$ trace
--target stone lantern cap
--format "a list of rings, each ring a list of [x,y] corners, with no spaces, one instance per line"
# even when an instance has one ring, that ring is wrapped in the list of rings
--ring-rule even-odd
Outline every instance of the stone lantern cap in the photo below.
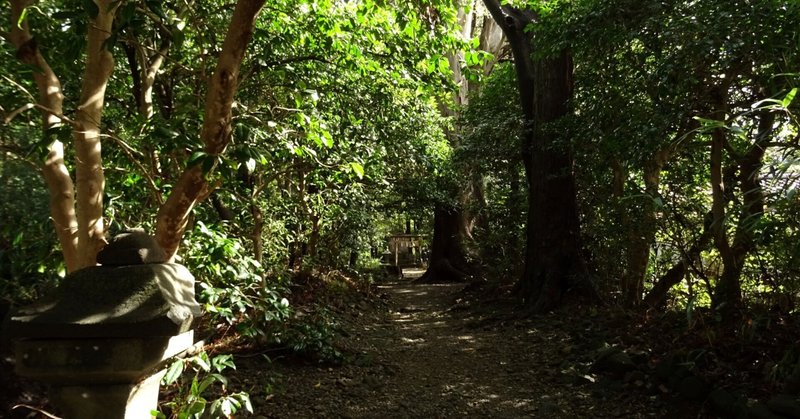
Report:
[[[55,292],[31,305],[17,309],[9,318],[5,328],[9,337],[27,339],[121,338],[159,336],[174,336],[190,330],[192,321],[201,311],[194,294],[194,278],[184,266],[172,263],[154,263],[148,264],[121,266],[95,266],[82,269],[65,277]]]

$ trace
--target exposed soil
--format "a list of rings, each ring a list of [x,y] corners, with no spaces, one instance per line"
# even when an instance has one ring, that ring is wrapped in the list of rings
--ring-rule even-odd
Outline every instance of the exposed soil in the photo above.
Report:
[[[580,324],[564,327],[571,317],[562,313],[526,320],[504,321],[504,307],[495,303],[488,306],[467,304],[462,300],[465,284],[416,284],[407,280],[380,285],[386,308],[350,313],[348,349],[355,356],[340,366],[303,365],[275,363],[267,369],[258,358],[236,358],[240,371],[248,371],[239,384],[250,387],[256,415],[274,418],[342,417],[346,418],[521,417],[590,417],[594,418],[617,417],[631,418],[664,416],[661,401],[640,391],[625,391],[623,380],[609,380],[582,372],[575,368],[574,350],[579,346],[570,331]],[[275,393],[265,398],[258,389],[276,381]]]

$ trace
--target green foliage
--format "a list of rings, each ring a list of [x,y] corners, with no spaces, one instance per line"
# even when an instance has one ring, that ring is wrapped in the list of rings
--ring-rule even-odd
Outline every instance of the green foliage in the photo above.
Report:
[[[49,289],[59,277],[64,275],[63,262],[59,256],[52,224],[40,221],[48,218],[48,198],[41,186],[42,181],[36,172],[30,170],[29,165],[19,159],[0,160],[0,196],[9,197],[26,197],[26,199],[3,199],[0,203],[0,295],[16,303],[26,303],[42,296],[41,291]]]
[[[217,355],[210,359],[206,352],[202,352],[197,355],[184,359],[175,360],[167,369],[166,373],[162,380],[162,384],[167,387],[168,391],[173,392],[171,399],[162,403],[159,411],[153,413],[157,418],[197,419],[208,417],[221,418],[233,418],[237,412],[242,410],[253,413],[249,395],[245,392],[229,393],[227,387],[228,381],[223,372],[227,369],[236,369],[232,355]],[[191,380],[187,381],[190,376]]]
[[[310,357],[321,362],[337,363],[343,361],[343,353],[336,348],[334,341],[338,331],[338,326],[331,314],[323,307],[319,307],[310,312],[301,311],[297,319],[285,325],[282,331],[274,335],[275,343],[280,344],[297,354]]]
[[[470,211],[480,214],[486,220],[485,224],[477,226],[473,234],[479,246],[482,262],[491,269],[490,276],[516,278],[523,263],[525,213],[527,208],[527,201],[525,197],[525,182],[521,160],[520,132],[522,128],[521,113],[516,85],[516,76],[512,65],[500,63],[484,82],[479,94],[470,97],[469,105],[463,109],[458,123],[463,132],[462,140],[455,152],[455,162],[469,162],[473,168],[483,179],[487,199]]]
[[[800,10],[794,2],[779,2],[763,7],[740,1],[669,2],[620,0],[611,2],[586,0],[565,5],[535,32],[544,48],[568,46],[576,63],[575,115],[558,125],[571,134],[577,162],[583,229],[604,289],[611,295],[618,286],[614,281],[626,274],[626,265],[618,263],[631,250],[631,237],[641,236],[648,212],[655,214],[655,241],[651,243],[647,281],[655,281],[676,264],[699,239],[710,204],[708,160],[708,130],[696,130],[701,125],[726,128],[730,146],[724,166],[731,167],[754,144],[760,108],[779,113],[760,177],[772,192],[791,188],[793,176],[767,168],[796,159],[787,141],[798,125],[784,110],[792,101],[797,79],[793,74],[800,60],[795,46]],[[769,293],[797,285],[798,277],[777,266],[788,267],[787,241],[759,240],[758,248],[745,265],[743,286],[748,297],[759,299],[756,288],[769,282]],[[679,300],[696,305],[711,302],[710,293],[722,271],[718,253],[705,251],[690,267],[685,285],[675,289]],[[741,199],[731,199],[727,205],[729,236],[733,237],[738,224],[755,237],[764,238],[764,228],[789,214],[779,210],[785,201],[778,192],[765,196],[769,211],[755,224],[737,218],[741,211]],[[665,165],[658,173],[658,191],[651,191],[646,183],[648,171],[660,157]],[[726,121],[713,116],[716,92],[724,91]],[[729,175],[725,185],[731,196],[750,193],[736,190],[737,180]],[[790,223],[780,234],[796,235],[796,227]],[[623,177],[617,186],[615,172]]]
[[[237,326],[238,332],[247,338],[266,337],[277,327],[286,321],[291,316],[291,308],[285,296],[288,292],[285,281],[277,280],[269,281],[266,273],[259,263],[243,253],[244,249],[239,240],[228,237],[222,232],[209,229],[203,222],[198,222],[197,227],[189,237],[185,262],[197,279],[199,290],[198,301],[205,305],[205,309],[211,316],[211,322],[223,322]]]
[[[203,304],[212,324],[223,324],[235,326],[238,335],[246,340],[259,345],[273,347],[324,361],[338,361],[342,356],[334,345],[337,328],[334,320],[324,307],[308,307],[296,308],[290,305],[288,279],[282,279],[267,271],[257,262],[243,252],[244,248],[238,239],[227,237],[222,230],[213,230],[199,221],[197,226],[187,240],[188,245],[185,263],[195,275],[199,292],[197,298]]]

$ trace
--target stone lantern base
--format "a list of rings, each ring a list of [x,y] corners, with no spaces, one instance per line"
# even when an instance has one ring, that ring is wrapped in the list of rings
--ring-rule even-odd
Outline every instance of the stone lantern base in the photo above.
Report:
[[[173,264],[140,265],[86,268],[67,276],[55,293],[31,306],[21,308],[12,314],[5,328],[15,342],[16,371],[19,375],[49,384],[51,402],[66,419],[137,419],[152,418],[151,411],[156,410],[160,383],[167,360],[193,347],[192,319],[200,312],[194,297],[194,279],[184,266]]]

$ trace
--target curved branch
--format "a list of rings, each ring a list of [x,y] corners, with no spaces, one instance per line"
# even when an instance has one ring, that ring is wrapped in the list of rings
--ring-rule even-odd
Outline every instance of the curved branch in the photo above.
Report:
[[[256,19],[266,0],[239,0],[234,10],[214,75],[209,81],[209,89],[206,97],[204,121],[201,133],[205,153],[211,156],[216,156],[224,152],[231,140],[232,128],[231,124],[233,99],[238,86],[240,68],[248,45],[253,33]],[[157,216],[156,239],[171,260],[176,254],[183,234],[194,206],[205,198],[210,190],[207,179],[200,165],[195,165],[186,169],[177,182],[164,205],[160,208]]]
[[[38,92],[38,107],[43,110],[42,115],[43,131],[46,135],[59,126],[63,117],[62,107],[63,99],[61,84],[54,72],[42,55],[37,43],[30,32],[27,19],[19,20],[25,8],[32,4],[32,0],[11,0],[11,17],[12,27],[8,37],[17,50],[17,58],[38,70],[32,73]],[[74,185],[64,162],[64,148],[60,141],[56,140],[49,147],[48,154],[41,170],[50,194],[50,212],[53,219],[68,273],[79,268],[77,245],[78,224],[75,210]]]

